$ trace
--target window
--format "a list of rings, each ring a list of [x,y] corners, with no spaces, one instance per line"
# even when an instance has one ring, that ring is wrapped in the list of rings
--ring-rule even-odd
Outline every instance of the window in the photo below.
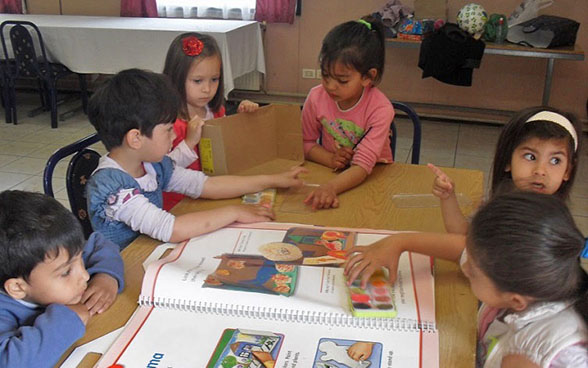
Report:
[[[234,19],[253,20],[255,15],[256,0],[157,0],[158,16],[163,17],[190,18],[205,18],[228,19]]]

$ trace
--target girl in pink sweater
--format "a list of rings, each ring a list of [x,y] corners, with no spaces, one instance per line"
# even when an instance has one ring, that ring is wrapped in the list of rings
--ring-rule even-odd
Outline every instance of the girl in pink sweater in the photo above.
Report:
[[[322,84],[311,89],[303,107],[302,118],[305,158],[337,170],[343,170],[335,178],[321,185],[305,199],[305,203],[315,209],[336,208],[339,204],[337,195],[362,183],[370,173],[377,162],[391,163],[393,159],[390,144],[389,130],[395,112],[388,98],[374,86],[381,80],[384,67],[385,50],[383,24],[373,18],[368,17],[356,21],[351,21],[338,25],[329,32],[323,41],[319,58],[322,72]]]

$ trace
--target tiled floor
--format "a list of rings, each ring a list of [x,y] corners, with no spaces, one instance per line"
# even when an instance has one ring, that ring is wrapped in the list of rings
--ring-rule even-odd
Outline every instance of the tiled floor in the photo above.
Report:
[[[17,189],[43,192],[42,176],[46,160],[56,149],[95,132],[85,115],[81,113],[59,124],[59,129],[51,129],[49,113],[45,113],[32,118],[27,117],[27,112],[38,106],[38,98],[35,94],[18,93],[19,105],[19,125],[5,124],[3,113],[0,119],[0,190]],[[494,126],[423,121],[420,163],[430,162],[440,166],[476,169],[483,171],[487,182],[492,161],[494,148],[501,128]],[[586,237],[588,233],[588,144],[585,144],[580,160],[580,165],[570,200],[570,207],[578,226]],[[410,162],[412,125],[408,120],[398,119],[398,135],[396,161]],[[65,180],[66,163],[60,163],[55,170],[53,181],[55,197],[68,207]],[[76,106],[77,101],[60,107],[60,112]],[[106,152],[100,142],[92,147],[102,153]]]

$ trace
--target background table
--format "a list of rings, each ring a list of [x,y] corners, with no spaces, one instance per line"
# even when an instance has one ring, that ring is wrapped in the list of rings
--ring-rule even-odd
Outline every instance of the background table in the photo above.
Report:
[[[549,102],[554,64],[556,59],[582,61],[584,60],[584,52],[578,45],[571,47],[562,47],[550,49],[545,49],[522,46],[506,42],[502,44],[491,43],[487,43],[483,54],[511,56],[533,58],[540,58],[547,59],[547,64],[542,101],[542,105],[547,106]],[[387,39],[386,43],[392,47],[397,48],[420,48],[421,41],[417,41],[400,39]]]
[[[60,15],[32,15],[0,14],[0,22],[7,20],[29,20],[38,26],[42,34],[50,58],[54,61],[62,63],[74,72],[86,74],[94,73],[113,74],[128,68],[138,68],[151,70],[155,72],[162,72],[168,48],[171,42],[177,35],[187,32],[199,32],[212,36],[218,43],[223,61],[225,97],[234,87],[234,79],[253,71],[265,73],[265,63],[260,24],[255,21],[153,18],[76,16]]]
[[[287,213],[279,210],[288,192],[279,190],[274,208],[277,215],[276,221],[332,226],[398,230],[443,231],[443,223],[439,207],[417,208],[398,208],[392,196],[400,193],[429,194],[434,176],[426,166],[395,163],[391,165],[377,165],[363,185],[340,195],[341,208],[307,213]],[[475,358],[477,301],[471,292],[468,282],[455,263],[439,260],[435,260],[436,317],[440,343],[440,367],[465,368],[474,367]],[[76,343],[76,347],[124,325],[137,306],[143,275],[142,262],[160,242],[145,236],[141,236],[122,252],[125,268],[125,289],[108,311],[91,319],[84,337]],[[456,190],[471,199],[471,205],[464,209],[469,214],[481,200],[483,193],[483,174],[479,171],[461,169],[443,168],[455,182]],[[240,203],[240,199],[222,200],[200,200],[184,199],[171,211],[177,215],[197,210],[209,209],[229,204]],[[310,172],[305,179],[308,183],[322,183],[334,175],[330,170],[314,163],[304,163]],[[250,172],[270,172],[276,169],[270,166],[258,167]],[[83,367],[92,367],[89,362]]]

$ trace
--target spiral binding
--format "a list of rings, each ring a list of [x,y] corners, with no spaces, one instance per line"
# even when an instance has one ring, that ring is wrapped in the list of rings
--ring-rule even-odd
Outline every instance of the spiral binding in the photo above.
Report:
[[[323,325],[342,327],[350,327],[409,332],[436,332],[437,328],[434,322],[423,321],[419,322],[413,319],[399,318],[359,318],[341,313],[280,309],[262,306],[256,307],[233,304],[211,303],[199,301],[157,297],[153,299],[147,296],[139,296],[139,304],[142,306],[162,308],[191,312],[257,319]]]

